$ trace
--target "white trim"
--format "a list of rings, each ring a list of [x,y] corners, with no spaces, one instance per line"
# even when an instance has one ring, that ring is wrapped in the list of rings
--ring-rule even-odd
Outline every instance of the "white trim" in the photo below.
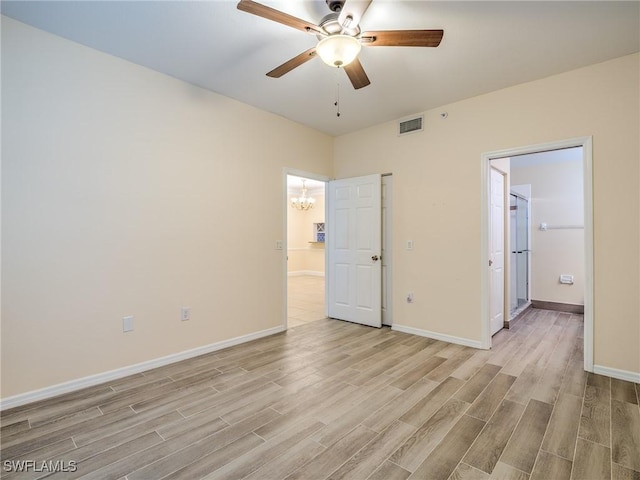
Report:
[[[288,276],[290,277],[305,276],[312,276],[325,277],[325,272],[319,271],[304,270],[300,270],[298,271],[292,271],[288,272]]]
[[[488,272],[488,191],[488,176],[490,161],[494,159],[575,147],[583,147],[584,223],[585,258],[584,327],[584,369],[590,372],[594,370],[593,360],[594,338],[593,334],[594,322],[594,310],[593,306],[594,290],[593,277],[594,271],[593,216],[593,199],[592,136],[587,136],[553,142],[484,153],[481,156],[481,239],[480,243],[481,281],[481,340],[482,348],[490,348],[491,344],[488,298],[489,293]]]
[[[233,338],[173,354],[136,364],[105,372],[81,378],[10,397],[0,400],[0,410],[4,410],[78,390],[84,388],[97,385],[138,373],[230,347],[285,331],[284,325]]]
[[[593,373],[606,376],[613,378],[627,381],[635,383],[640,383],[640,372],[634,372],[623,370],[616,369],[608,367],[597,365],[593,365]]]
[[[478,349],[483,349],[481,342],[475,340],[448,335],[407,326],[395,324],[391,328],[392,330],[400,332],[434,339],[450,343],[457,344]]]

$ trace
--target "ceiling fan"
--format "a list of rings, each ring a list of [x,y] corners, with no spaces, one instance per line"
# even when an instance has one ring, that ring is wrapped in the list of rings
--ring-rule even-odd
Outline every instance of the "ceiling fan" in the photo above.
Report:
[[[251,0],[240,0],[237,6],[239,10],[274,21],[316,36],[319,40],[317,45],[296,56],[266,74],[270,77],[278,78],[317,56],[330,66],[344,69],[355,89],[366,87],[370,81],[361,63],[357,58],[362,46],[391,46],[436,47],[440,44],[444,30],[409,30],[361,31],[359,25],[361,20],[372,0],[325,0],[331,12],[322,19],[319,25],[305,21],[278,10]]]

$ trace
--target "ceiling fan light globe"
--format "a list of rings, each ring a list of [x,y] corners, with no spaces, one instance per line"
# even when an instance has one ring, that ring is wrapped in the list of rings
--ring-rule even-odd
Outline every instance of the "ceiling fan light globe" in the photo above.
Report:
[[[327,65],[334,67],[343,67],[354,61],[357,57],[361,49],[361,44],[357,39],[348,35],[343,35],[339,34],[326,37],[319,41],[316,47],[316,52]]]

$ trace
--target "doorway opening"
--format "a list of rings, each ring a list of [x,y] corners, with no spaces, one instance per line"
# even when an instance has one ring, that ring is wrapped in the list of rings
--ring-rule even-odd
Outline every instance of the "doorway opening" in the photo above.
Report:
[[[584,312],[584,369],[593,371],[593,244],[592,159],[591,136],[563,141],[487,153],[482,155],[483,190],[481,256],[483,265],[481,283],[483,304],[481,318],[483,348],[491,348],[491,304],[493,288],[502,288],[504,296],[504,311],[513,314],[530,305],[540,308],[558,310],[577,307]],[[505,198],[508,211],[505,215],[506,277],[502,286],[492,286],[490,270],[485,267],[492,262],[490,250],[491,243],[490,170],[493,161],[509,160]],[[572,200],[566,201],[571,194]]]
[[[341,242],[330,237],[330,224],[336,221],[336,214],[330,210],[329,192],[339,184],[360,180],[364,177],[330,181],[327,177],[297,170],[285,169],[284,174],[285,183],[284,212],[285,223],[284,234],[285,241],[281,243],[285,251],[284,260],[284,281],[285,327],[293,327],[327,318],[331,311],[329,299],[338,291],[342,295],[349,291],[340,282],[341,276],[330,266],[331,258],[341,247]],[[379,325],[392,326],[393,320],[392,297],[392,174],[377,175],[377,207],[378,227],[368,230],[362,226],[366,223],[354,217],[352,224],[358,227],[355,231],[350,228],[333,228],[334,234],[342,231],[341,239],[351,238],[350,242],[362,253],[363,243],[368,243],[366,230],[373,236],[382,235],[379,248],[370,256],[369,263],[380,265],[378,289],[364,281],[355,291],[360,296],[357,301],[358,308],[364,308],[366,302],[361,301],[364,297],[372,299],[377,296]],[[298,208],[294,201],[304,195],[313,198],[313,206],[308,208]],[[366,196],[367,188],[360,186],[354,194],[362,199]],[[368,211],[357,201],[359,210],[366,219],[374,210]],[[362,323],[356,320],[333,313],[334,318]],[[353,278],[361,281],[363,268],[359,268]],[[338,205],[341,196],[337,195],[333,202],[334,208]],[[332,270],[335,278],[330,277]],[[332,284],[337,290],[331,290]]]
[[[293,327],[326,318],[325,234],[326,210],[326,181],[314,178],[308,174],[286,174],[287,191],[286,212],[286,256],[287,260],[286,275],[286,310],[287,326]]]

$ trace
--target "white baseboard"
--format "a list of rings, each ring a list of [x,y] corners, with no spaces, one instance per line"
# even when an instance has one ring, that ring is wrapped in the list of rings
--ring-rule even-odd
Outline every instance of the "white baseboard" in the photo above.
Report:
[[[394,324],[392,330],[415,335],[426,337],[450,343],[457,344],[474,348],[482,349],[482,343],[479,341],[438,333],[407,326]]]
[[[593,373],[610,377],[635,383],[640,383],[640,373],[623,370],[616,369],[608,367],[597,365],[593,365]]]
[[[184,351],[129,366],[66,382],[41,389],[5,398],[0,400],[0,411],[56,396],[121,378],[131,375],[219,350],[282,332],[286,330],[286,326],[280,326],[245,335]]]
[[[325,272],[320,271],[302,270],[298,270],[300,271],[292,271],[288,272],[288,276],[294,277],[297,276],[314,276],[323,277],[325,276]]]

